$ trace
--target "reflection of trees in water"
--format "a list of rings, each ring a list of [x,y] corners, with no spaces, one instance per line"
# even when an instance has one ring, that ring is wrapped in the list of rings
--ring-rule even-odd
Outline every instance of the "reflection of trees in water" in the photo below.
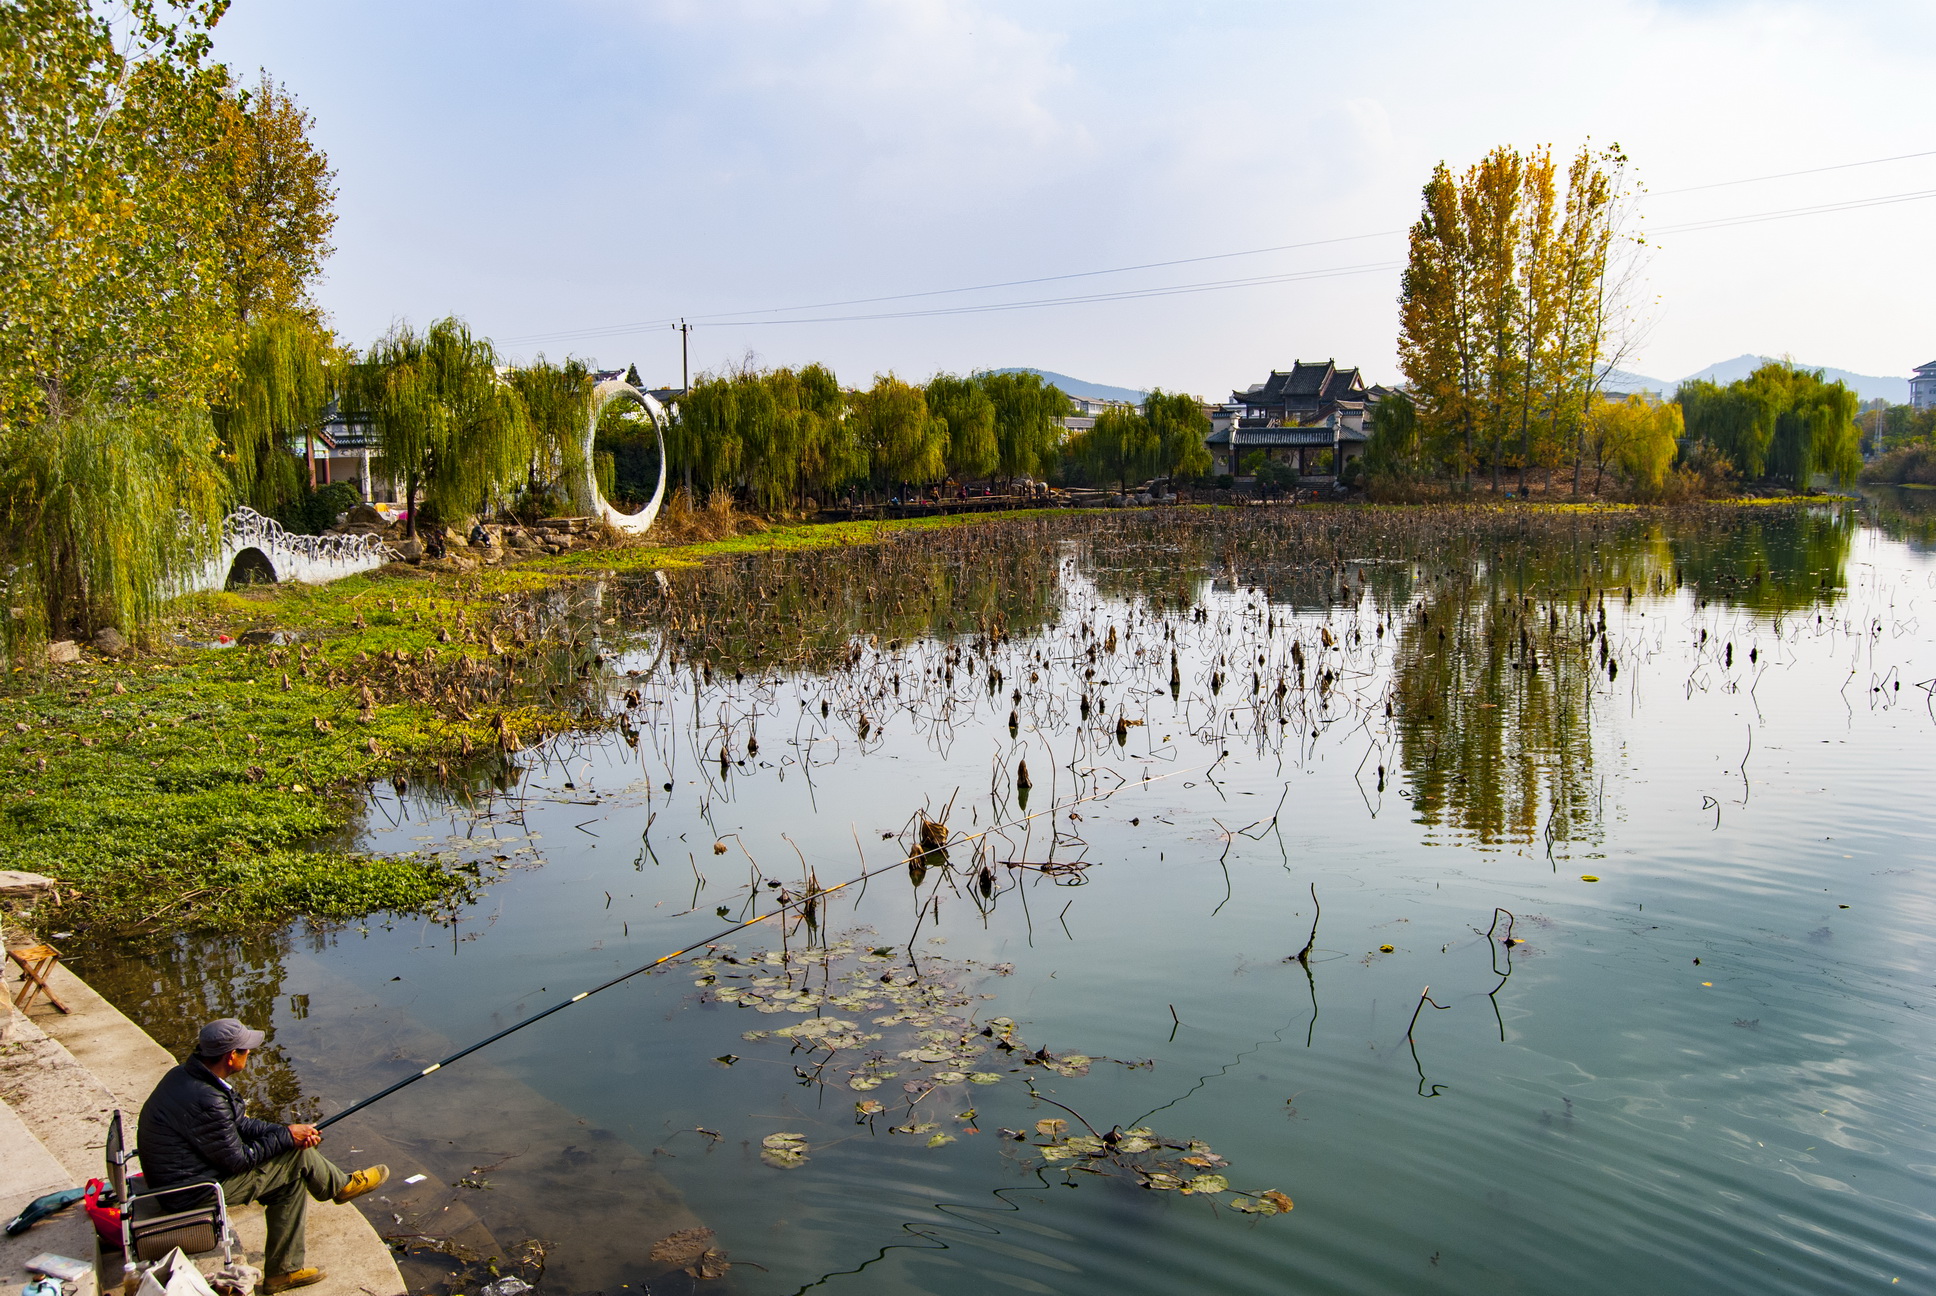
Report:
[[[907,640],[963,634],[1028,634],[1055,620],[1059,608],[1058,553],[1035,527],[998,525],[954,532],[919,533],[884,544],[835,551],[773,552],[672,575],[663,596],[654,583],[634,582],[618,594],[632,621],[653,623],[668,634],[673,655],[719,670],[821,669],[845,658],[854,639]]]
[[[1892,538],[1922,549],[1936,548],[1936,490],[1905,486],[1865,486],[1862,495],[1863,517]]]
[[[1730,510],[1654,518],[1634,514],[1575,526],[1547,525],[1454,541],[1421,566],[1420,600],[1407,610],[1394,662],[1393,701],[1402,759],[1420,821],[1487,845],[1595,841],[1601,836],[1591,731],[1593,689],[1623,667],[1606,634],[1606,606],[1673,594],[1685,583],[1696,597],[1768,615],[1829,603],[1841,593],[1855,525],[1845,510]]]
[[[1498,579],[1445,582],[1411,609],[1396,651],[1392,698],[1401,756],[1419,821],[1489,845],[1530,843],[1543,834],[1551,842],[1589,841],[1599,836],[1589,721],[1595,664],[1586,636],[1598,637],[1596,614],[1571,601],[1516,595]]]
[[[1829,604],[1846,588],[1846,567],[1856,527],[1854,511],[1840,507],[1798,509],[1741,508],[1732,523],[1673,528],[1670,539],[1677,581],[1692,587],[1700,597],[1769,616]]]
[[[273,1030],[279,1006],[298,1019],[307,1011],[305,1001],[286,1002],[282,996],[286,958],[301,927],[289,927],[275,932],[213,938],[206,934],[178,936],[136,947],[101,945],[89,951],[85,963],[88,984],[149,1033],[171,1055],[183,1060],[193,1052],[200,1026],[211,1020],[232,1016],[257,1029]],[[321,1111],[272,1037],[250,1060],[248,1068],[233,1081],[252,1116],[281,1121],[316,1118]],[[123,1094],[118,1096],[137,1110],[147,1094]]]

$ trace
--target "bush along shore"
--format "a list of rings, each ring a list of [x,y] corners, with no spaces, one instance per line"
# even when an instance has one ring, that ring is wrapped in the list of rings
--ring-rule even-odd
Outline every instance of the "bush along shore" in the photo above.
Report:
[[[611,727],[622,685],[607,664],[640,630],[635,617],[611,615],[608,580],[751,554],[875,544],[905,533],[1077,515],[1054,509],[1010,513],[787,526],[687,545],[580,549],[479,570],[398,564],[325,586],[278,586],[180,599],[144,649],[86,656],[35,681],[17,671],[13,695],[0,700],[0,867],[49,874],[61,884],[36,925],[138,935],[205,927],[239,930],[302,918],[338,922],[377,912],[438,912],[463,904],[503,866],[500,856],[426,853],[380,855],[354,849],[353,830],[374,785],[435,784],[450,799],[485,798],[504,787],[516,752],[556,734]],[[1631,505],[1452,507],[1454,513],[1627,512]]]

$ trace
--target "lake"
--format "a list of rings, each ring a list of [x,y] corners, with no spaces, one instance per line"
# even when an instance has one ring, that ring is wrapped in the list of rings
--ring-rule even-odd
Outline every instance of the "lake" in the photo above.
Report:
[[[875,547],[774,555],[600,587],[560,612],[607,654],[609,728],[555,739],[444,785],[372,788],[360,844],[375,851],[438,850],[480,862],[494,881],[455,914],[82,951],[81,971],[172,1048],[227,1012],[274,1029],[249,1093],[284,1115],[330,1113],[471,1041],[675,950],[698,951],[577,1003],[331,1128],[326,1149],[345,1165],[388,1157],[401,1176],[366,1212],[404,1247],[415,1287],[475,1292],[493,1257],[549,1292],[1532,1293],[1928,1291],[1936,1271],[1935,858],[1924,799],[1936,785],[1936,573],[1926,506],[1901,492],[1854,504],[1632,512],[1317,508],[1096,513],[906,535]],[[718,931],[787,904],[791,911],[713,942]]]

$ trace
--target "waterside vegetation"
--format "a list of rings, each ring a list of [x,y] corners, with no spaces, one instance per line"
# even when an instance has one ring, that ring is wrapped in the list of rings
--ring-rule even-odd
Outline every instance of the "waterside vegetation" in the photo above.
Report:
[[[837,667],[857,641],[977,635],[985,641],[1041,626],[1056,616],[1056,542],[1160,523],[1173,568],[1178,545],[1200,556],[1155,587],[1114,563],[1098,574],[1105,592],[1186,608],[1222,554],[1276,555],[1332,590],[1341,546],[1399,556],[1483,539],[1645,525],[1649,511],[1616,506],[1170,510],[1158,514],[1039,512],[778,528],[682,547],[581,551],[473,573],[399,567],[322,586],[205,595],[171,608],[175,645],[137,656],[90,657],[0,705],[0,865],[50,874],[63,884],[53,917],[76,924],[139,932],[425,909],[460,899],[506,861],[466,852],[378,858],[347,848],[367,791],[379,782],[433,787],[445,798],[489,797],[509,758],[549,736],[623,727],[625,680],[608,661],[628,644],[654,642],[676,663],[723,671]],[[1790,595],[1782,583],[1792,563],[1729,549],[1649,565],[1644,580],[1696,581],[1770,611],[1818,597],[1832,555],[1808,555],[1810,576]],[[783,567],[816,551],[932,555],[917,573],[884,558]],[[988,547],[1042,554],[1041,580]],[[731,592],[703,573],[745,572]]]

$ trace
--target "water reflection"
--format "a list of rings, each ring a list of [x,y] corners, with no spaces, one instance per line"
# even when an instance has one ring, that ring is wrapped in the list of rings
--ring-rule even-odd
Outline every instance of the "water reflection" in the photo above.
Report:
[[[1864,488],[1862,495],[1863,512],[1866,519],[1892,538],[1905,541],[1924,551],[1936,546],[1936,490],[1925,487],[1876,485]]]
[[[1715,929],[1664,935],[1655,898],[1732,906],[1728,870],[1685,860],[1690,783],[1613,814],[1640,717],[1728,777],[1686,707],[1738,707],[1726,686],[1679,696],[1690,667],[1721,659],[1697,640],[1736,612],[1770,618],[1843,599],[1854,529],[1846,514],[1725,509],[1683,515],[1372,512],[1110,515],[925,535],[842,553],[765,555],[607,588],[594,635],[639,673],[604,677],[625,718],[625,740],[560,739],[512,757],[496,789],[547,832],[548,867],[500,884],[504,921],[474,945],[431,928],[329,947],[300,936],[223,948],[183,942],[109,992],[146,1021],[279,1009],[291,1048],[333,1106],[572,991],[717,930],[721,915],[794,887],[793,863],[830,884],[869,864],[893,869],[836,901],[879,932],[829,975],[829,916],[763,936],[760,958],[720,948],[588,1003],[357,1118],[423,1163],[490,1239],[558,1242],[546,1283],[578,1292],[661,1280],[640,1259],[690,1215],[756,1264],[727,1280],[745,1290],[785,1292],[826,1273],[846,1290],[981,1291],[990,1278],[1077,1292],[1189,1288],[1411,1291],[1444,1252],[1449,1289],[1494,1290],[1539,1255],[1594,1292],[1590,1221],[1608,1218],[1616,1249],[1652,1220],[1651,1286],[1687,1290],[1717,1249],[1783,1246],[1751,1220],[1722,1243],[1700,1234],[1688,1194],[1741,1194],[1728,1139],[1683,1121],[1693,1074],[1804,1112],[1827,1108],[1776,1071],[1808,1053],[1780,1033],[1823,1029],[1751,1003],[1779,974],[1761,966],[1745,990],[1718,969]],[[1044,1117],[1132,1133],[1155,1102],[1158,1132],[1205,1142],[1192,1171],[1222,1179],[1220,1148],[1238,1161],[1232,1187],[1282,1186],[1297,1213],[1251,1231],[1208,1202],[1085,1178],[1069,1193],[1037,1163]],[[1427,843],[1669,859],[1640,912],[1605,888],[1491,874]],[[1832,934],[1813,906],[1862,901],[1809,877],[1806,916],[1755,913],[1753,943],[1818,971]],[[1024,752],[1051,823],[924,857],[922,810],[975,834],[1007,821]],[[919,1259],[883,1243],[987,1191],[1034,1197]],[[932,1005],[912,999],[946,952],[997,1002]],[[587,1157],[589,1126],[617,1186],[592,1201],[568,1156]],[[286,971],[319,988],[313,1018],[274,985]],[[1624,1175],[1623,1201],[1594,1200],[1586,1165]],[[1410,814],[1378,813],[1386,784],[1410,794]],[[637,1185],[649,1181],[665,1208],[638,1222]],[[384,842],[428,831],[411,804]],[[1633,1032],[1567,1030],[1625,1012]],[[1812,1131],[1783,1157],[1831,1157]],[[1807,674],[1783,661],[1764,698]],[[1791,1211],[1785,1180],[1753,1191]],[[1827,648],[1791,633],[1783,659]],[[1724,1289],[1754,1270],[1730,1251]],[[1771,873],[1766,837],[1742,849]]]
[[[1828,604],[1843,592],[1856,522],[1852,509],[1831,506],[1804,510],[1743,508],[1734,523],[1675,529],[1670,542],[1676,580],[1693,588],[1699,597],[1765,615],[1788,613]]]
[[[307,1005],[299,995],[293,1002],[284,995],[287,959],[300,940],[314,944],[320,941],[306,926],[296,925],[277,931],[222,937],[184,935],[131,947],[102,942],[76,947],[89,984],[144,1029],[170,1054],[181,1060],[192,1054],[200,1027],[210,1020],[231,1016],[272,1032],[278,1019],[305,1017]],[[253,1116],[285,1123],[315,1119],[323,1113],[287,1054],[273,1037],[251,1057],[249,1067],[232,1081]],[[123,1094],[123,1100],[139,1105],[147,1095]]]
[[[1604,621],[1578,603],[1513,595],[1492,580],[1444,581],[1409,612],[1394,665],[1392,695],[1402,760],[1418,821],[1488,845],[1592,841],[1600,834],[1590,722],[1596,676],[1615,662],[1605,654]],[[1591,645],[1601,643],[1603,657],[1596,663]]]

